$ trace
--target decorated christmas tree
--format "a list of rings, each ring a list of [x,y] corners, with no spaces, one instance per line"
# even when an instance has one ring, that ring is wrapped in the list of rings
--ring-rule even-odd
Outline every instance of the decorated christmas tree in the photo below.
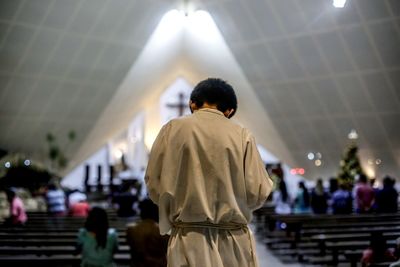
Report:
[[[340,170],[338,176],[339,182],[342,183],[352,186],[354,184],[355,178],[364,173],[357,154],[358,150],[358,148],[355,142],[353,141],[346,149],[343,157],[340,162]]]

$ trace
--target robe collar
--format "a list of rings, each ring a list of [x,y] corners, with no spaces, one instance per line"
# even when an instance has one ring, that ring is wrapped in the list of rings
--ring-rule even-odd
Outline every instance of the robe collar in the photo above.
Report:
[[[220,111],[216,109],[208,108],[202,108],[194,111],[197,112],[207,112],[214,113],[218,115],[220,115],[224,117],[226,116]]]

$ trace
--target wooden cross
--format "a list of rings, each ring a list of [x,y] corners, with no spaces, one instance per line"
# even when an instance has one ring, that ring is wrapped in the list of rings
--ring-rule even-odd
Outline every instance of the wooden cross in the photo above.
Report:
[[[178,110],[178,116],[182,116],[184,113],[184,112],[188,105],[184,100],[184,95],[183,93],[179,93],[179,99],[178,103],[174,104],[165,104],[170,108],[177,108]]]

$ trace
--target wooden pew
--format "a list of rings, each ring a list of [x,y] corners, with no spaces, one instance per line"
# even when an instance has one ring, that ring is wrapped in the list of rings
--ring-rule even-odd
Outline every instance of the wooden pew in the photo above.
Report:
[[[371,236],[373,232],[378,232],[372,230],[371,233],[347,234],[335,234],[327,235],[323,234],[311,237],[311,239],[316,241],[319,243],[320,253],[322,255],[326,255],[326,250],[330,250],[332,257],[332,263],[337,265],[339,255],[342,251],[343,253],[347,250],[353,249],[364,249],[368,247],[370,242]],[[381,235],[387,240],[387,245],[395,248],[396,244],[395,240],[400,236],[400,232],[385,232]],[[389,230],[390,228],[386,229]]]
[[[64,246],[0,246],[0,255],[35,255],[39,256],[43,255],[47,256],[63,254],[69,254],[74,255],[78,254],[77,251],[76,246],[72,245],[73,246],[62,245]],[[118,252],[122,254],[125,253],[129,254],[129,247],[125,245],[119,247]]]
[[[46,214],[41,214],[36,217],[31,217],[27,224],[23,227],[0,227],[0,266],[79,266],[80,261],[80,257],[77,253],[76,246],[76,240],[79,228],[83,227],[85,218],[61,217],[46,217]],[[129,266],[130,255],[126,240],[126,222],[117,218],[114,220],[110,220],[110,226],[117,229],[119,237],[119,248],[118,252],[115,256],[115,262],[119,265]],[[56,219],[57,224],[53,224]]]
[[[78,243],[76,238],[66,238],[62,237],[52,238],[40,238],[22,239],[19,237],[15,237],[17,238],[1,239],[0,240],[0,248],[4,246],[24,247],[35,246],[39,247],[60,246],[74,246]],[[127,242],[125,237],[118,239],[119,245],[127,245]]]
[[[62,267],[80,267],[80,255],[63,254],[65,255],[40,256],[32,255],[18,255],[0,256],[0,266],[25,267],[35,267],[39,266],[44,267],[55,267],[53,266]],[[130,255],[118,253],[114,255],[114,262],[116,262],[117,266],[129,266],[130,259]]]
[[[358,214],[338,215],[326,214],[322,215],[306,214],[275,215],[270,216],[272,220],[284,223],[287,236],[290,236],[294,234],[295,240],[293,245],[296,246],[296,243],[300,241],[302,232],[306,229],[326,229],[340,227],[348,227],[354,225],[366,227],[379,224],[384,225],[388,221],[393,223],[400,222],[400,213],[395,213],[393,214]]]
[[[357,264],[361,261],[362,255],[362,251],[360,250],[346,250],[344,253],[346,257],[350,260],[351,266],[352,267],[357,267]],[[379,263],[373,263],[368,267],[389,267],[392,262],[381,262]]]
[[[291,223],[293,221],[296,225],[300,220],[301,228],[294,237],[293,234],[293,228],[288,231],[274,231],[267,235],[270,243],[268,244],[275,254],[280,255],[290,255],[299,261],[314,264],[329,264],[334,265],[340,262],[350,262],[354,259],[347,257],[344,251],[347,250],[359,251],[368,247],[371,232],[382,232],[388,240],[389,245],[394,246],[395,239],[400,236],[400,214],[386,214],[382,215],[370,214],[355,214],[353,215],[323,215],[321,220],[317,220],[315,215],[288,215],[289,219],[284,221]],[[321,257],[321,250],[320,246],[322,239],[315,238],[315,233],[324,233],[329,240],[324,240],[326,257]],[[273,238],[277,241],[272,240]]]

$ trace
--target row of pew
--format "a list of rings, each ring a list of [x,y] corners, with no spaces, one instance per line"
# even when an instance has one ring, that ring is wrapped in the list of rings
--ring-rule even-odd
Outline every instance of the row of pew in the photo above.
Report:
[[[255,212],[256,221],[265,238],[264,243],[282,262],[289,263],[299,262],[303,265],[322,266],[349,266],[354,267],[358,266],[364,249],[368,247],[371,234],[375,232],[381,233],[386,238],[388,246],[396,247],[396,240],[400,235],[400,213],[390,214],[315,215],[311,214],[302,214],[280,215],[274,214],[272,207],[265,207]],[[78,229],[84,225],[84,218],[62,217],[50,217],[44,212],[28,213],[29,221],[23,228],[0,227],[0,266],[80,266],[80,257],[76,250],[76,240]],[[114,259],[118,266],[129,266],[130,257],[129,248],[126,242],[126,222],[117,217],[114,211],[109,210],[110,227],[117,229],[119,237],[119,250]],[[378,263],[371,266],[389,266],[390,263]]]
[[[73,217],[52,217],[44,212],[32,212],[28,214],[28,223],[23,227],[0,227],[0,266],[50,266],[71,267],[80,266],[80,256],[76,249],[76,243],[78,230],[84,225],[85,219]],[[115,228],[118,232],[119,240],[119,251],[114,255],[114,260],[118,266],[129,266],[130,262],[129,248],[126,242],[126,221],[117,217],[114,211],[108,209],[109,222],[111,227]]]
[[[339,215],[325,214],[321,215],[309,214],[301,214],[279,215],[274,213],[270,206],[259,210],[255,213],[260,230],[263,231],[264,242],[269,249],[284,263],[291,263],[298,262],[305,266],[350,266],[352,267],[361,266],[360,261],[362,256],[362,252],[369,246],[372,233],[381,233],[389,247],[396,248],[396,239],[400,237],[400,213],[388,214],[357,214]],[[375,263],[370,266],[390,266],[389,262]]]

